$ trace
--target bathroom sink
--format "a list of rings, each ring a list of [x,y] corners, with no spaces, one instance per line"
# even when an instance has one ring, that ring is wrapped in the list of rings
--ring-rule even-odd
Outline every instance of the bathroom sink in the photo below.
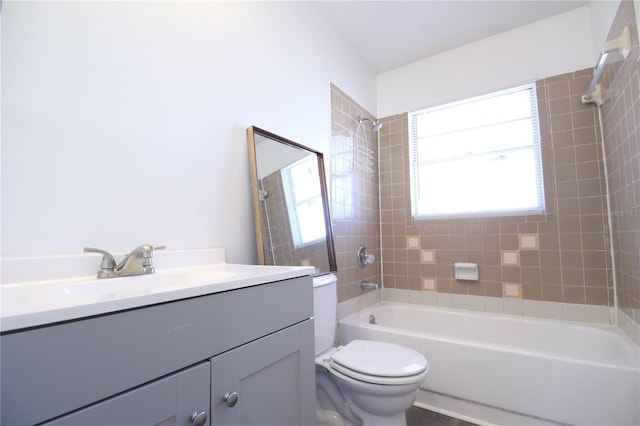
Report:
[[[236,273],[213,268],[208,269],[169,271],[146,275],[133,276],[105,279],[85,278],[66,280],[56,280],[10,285],[3,286],[3,298],[23,297],[25,298],[45,299],[43,302],[51,298],[81,299],[85,302],[117,298],[120,294],[138,295],[149,294],[196,285],[211,284],[229,279]]]
[[[98,279],[94,276],[75,277],[70,279],[62,279],[5,284],[1,285],[1,332],[118,311],[242,288],[254,285],[311,274],[315,271],[309,267],[290,267],[243,265],[221,263],[197,268],[179,268],[157,271],[153,274],[103,279]]]
[[[65,283],[52,286],[54,290],[71,296],[108,297],[113,294],[125,293],[134,294],[148,294],[166,291],[170,288],[180,288],[186,285],[194,286],[195,285],[210,284],[230,279],[236,274],[232,272],[213,269],[204,269],[200,270],[192,270],[163,272],[147,275],[132,276],[106,279],[94,279],[72,283]]]

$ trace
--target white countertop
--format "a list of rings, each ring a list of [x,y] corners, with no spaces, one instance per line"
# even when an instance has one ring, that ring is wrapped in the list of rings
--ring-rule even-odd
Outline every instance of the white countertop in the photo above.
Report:
[[[8,282],[3,275],[3,283],[0,287],[0,331],[4,332],[96,315],[237,289],[270,282],[310,275],[316,271],[311,267],[265,266],[220,263],[161,269],[156,263],[156,274],[106,279],[97,279],[95,275],[34,281]],[[99,265],[99,257],[94,257],[92,261]],[[218,255],[214,260],[220,260]],[[168,258],[169,254],[162,253]]]

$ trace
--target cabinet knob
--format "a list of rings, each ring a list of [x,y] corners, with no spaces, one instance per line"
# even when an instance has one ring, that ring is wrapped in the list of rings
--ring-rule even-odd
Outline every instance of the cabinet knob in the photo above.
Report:
[[[194,426],[203,426],[206,424],[207,418],[207,413],[205,412],[197,412],[197,411],[192,414],[191,418],[192,424]]]
[[[238,393],[234,391],[230,393],[226,393],[223,398],[227,407],[234,407],[237,403],[239,398]]]

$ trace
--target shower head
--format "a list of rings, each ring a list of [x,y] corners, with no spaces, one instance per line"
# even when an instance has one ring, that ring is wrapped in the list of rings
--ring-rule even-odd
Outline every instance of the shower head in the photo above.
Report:
[[[384,125],[377,120],[372,121],[372,120],[366,117],[359,117],[359,122],[361,125],[364,121],[368,121],[372,123],[372,131],[377,133],[381,128]]]

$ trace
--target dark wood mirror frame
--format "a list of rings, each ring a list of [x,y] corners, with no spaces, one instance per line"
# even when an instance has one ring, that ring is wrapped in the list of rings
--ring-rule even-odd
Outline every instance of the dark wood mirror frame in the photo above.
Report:
[[[315,266],[317,275],[338,271],[330,213],[323,154],[298,143],[252,125],[247,131],[251,176],[252,195],[258,257],[259,265],[305,266]],[[279,151],[270,157],[276,158],[283,163],[282,168],[290,166],[288,157],[292,158],[294,163],[299,159],[314,156],[317,160],[317,172],[325,234],[323,239],[299,248],[294,247],[288,210],[284,201],[285,195],[273,194],[271,212],[265,207],[270,195],[263,187],[266,176],[260,176],[260,165],[267,161],[265,158],[257,158],[260,154],[259,143],[273,142],[272,149]],[[270,190],[285,192],[281,181],[279,185],[271,186]],[[280,170],[276,166],[271,174],[277,175],[275,180],[280,180]],[[280,241],[275,241],[272,234],[282,237]]]

